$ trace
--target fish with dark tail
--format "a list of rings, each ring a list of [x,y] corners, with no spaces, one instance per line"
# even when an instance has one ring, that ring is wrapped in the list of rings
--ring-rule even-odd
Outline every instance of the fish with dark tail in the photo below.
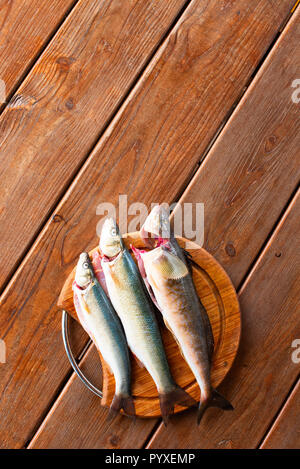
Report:
[[[115,380],[115,394],[111,404],[110,411],[113,414],[118,412],[122,409],[128,416],[135,416],[135,409],[133,399],[131,395],[131,367],[128,347],[123,329],[119,319],[111,303],[104,290],[97,279],[88,253],[82,253],[77,264],[73,288],[74,304],[79,321],[91,338],[114,376]]]
[[[193,373],[201,390],[201,394],[197,417],[198,425],[207,407],[218,407],[225,410],[233,410],[232,405],[212,387],[210,373],[212,356],[214,347],[213,335],[209,319],[206,311],[197,294],[192,278],[190,266],[184,251],[179,245],[170,227],[168,212],[161,206],[155,206],[147,218],[141,230],[141,236],[150,251],[134,249],[140,271],[150,295],[161,312],[166,325],[170,329],[180,348],[182,354]]]

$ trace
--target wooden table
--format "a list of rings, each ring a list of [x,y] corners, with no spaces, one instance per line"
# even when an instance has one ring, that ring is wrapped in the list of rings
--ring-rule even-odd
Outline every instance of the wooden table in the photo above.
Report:
[[[299,319],[300,117],[299,89],[300,71],[300,7],[295,0],[95,0],[55,0],[46,3],[35,0],[2,1],[0,7],[0,80],[7,90],[0,109],[0,240],[0,285],[1,289],[0,338],[6,344],[6,363],[0,363],[0,447],[10,448],[300,448],[299,420],[300,408],[299,361],[300,323]],[[242,312],[242,342],[235,364],[220,389],[236,407],[232,414],[210,409],[197,429],[194,410],[175,416],[166,430],[159,419],[133,421],[121,416],[108,423],[107,412],[72,372],[61,341],[61,315],[56,305],[59,292],[79,253],[96,245],[97,206],[104,201],[117,205],[120,194],[128,194],[128,203],[203,202],[205,207],[205,247],[224,266],[238,291]],[[79,326],[72,329],[73,348],[83,370],[97,385],[102,383],[94,349],[86,346],[87,337]]]

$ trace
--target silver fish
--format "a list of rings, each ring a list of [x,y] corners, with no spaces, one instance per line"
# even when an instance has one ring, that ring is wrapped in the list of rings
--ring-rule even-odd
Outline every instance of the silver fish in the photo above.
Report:
[[[225,410],[233,410],[231,404],[212,387],[210,374],[211,362],[214,346],[212,330],[207,313],[198,296],[194,285],[189,264],[185,252],[180,248],[170,227],[168,213],[162,206],[156,206],[148,216],[141,230],[141,235],[151,250],[147,252],[137,250],[135,251],[139,267],[149,292],[162,314],[167,327],[171,330],[180,347],[182,354],[193,373],[201,390],[201,395],[197,417],[198,424],[207,408],[212,406],[219,407]]]
[[[131,368],[128,348],[124,332],[118,317],[111,303],[97,279],[90,259],[88,253],[81,253],[76,269],[75,280],[73,284],[74,300],[75,308],[80,322],[95,344],[114,376],[115,380],[115,394],[110,408],[113,413],[123,409],[126,414],[133,416],[135,415],[134,403],[131,394]]]
[[[120,318],[124,328],[128,344],[133,353],[149,372],[155,382],[159,395],[162,416],[165,423],[172,412],[176,403],[185,406],[195,405],[195,401],[174,382],[170,372],[159,329],[154,313],[152,304],[135,263],[125,246],[116,223],[113,219],[107,218],[104,223],[100,240],[100,248],[102,255],[102,266],[110,298],[115,309]]]

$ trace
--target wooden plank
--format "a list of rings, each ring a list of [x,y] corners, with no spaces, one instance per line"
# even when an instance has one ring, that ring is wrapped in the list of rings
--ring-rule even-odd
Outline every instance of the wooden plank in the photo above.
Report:
[[[296,70],[299,66],[299,57],[296,52],[300,31],[298,14],[291,20],[276,48],[270,55],[263,67],[210,152],[204,163],[183,195],[180,202],[205,202],[205,246],[221,263],[229,273],[235,284],[239,284],[253,261],[260,246],[278,217],[299,179],[300,156],[299,151],[299,136],[300,120],[297,106],[291,100],[290,87]],[[174,444],[181,438],[173,434]],[[154,447],[158,444],[154,438],[153,443]],[[201,446],[202,438],[196,444]],[[162,432],[161,436],[162,440],[166,435]],[[291,60],[285,61],[288,56]]]
[[[7,230],[2,241],[1,262],[6,254],[8,262],[0,276],[1,285],[18,257],[13,254],[26,248],[31,222],[35,232],[41,213],[38,208],[45,193],[50,206],[55,200],[59,191],[50,174],[62,181],[67,180],[76,165],[73,158],[82,158],[120,100],[184,5],[184,0],[172,0],[166,4],[163,0],[145,3],[138,0],[90,1],[80,2],[48,47],[18,92],[19,99],[11,101],[0,122],[1,157],[1,233],[5,221]],[[39,243],[39,252],[21,289],[25,295],[22,300],[18,293],[13,305],[5,293],[1,305],[0,326],[1,338],[5,340],[8,352],[8,362],[0,368],[1,419],[1,446],[20,447],[30,438],[37,422],[58,391],[61,383],[69,370],[69,365],[64,358],[58,363],[56,358],[64,356],[60,334],[60,320],[56,312],[56,299],[65,274],[73,263],[74,254],[68,259],[69,236],[62,251],[55,246],[57,237],[66,226],[58,216],[50,224],[54,231],[43,248]],[[53,260],[57,270],[62,262],[64,274],[59,279],[51,268]],[[77,353],[87,340],[82,333],[77,330],[78,344]],[[8,237],[18,237],[15,248]],[[20,409],[19,419],[15,418],[16,407]],[[52,361],[50,369],[44,355]],[[31,396],[30,403],[25,399],[28,392]],[[19,215],[23,219],[24,225],[20,224]],[[42,287],[41,278],[47,281]],[[37,399],[32,397],[35,389]],[[31,195],[26,194],[29,188]]]
[[[299,373],[299,366],[293,363],[291,345],[294,338],[300,337],[298,286],[298,281],[300,274],[299,249],[300,236],[298,228],[300,213],[300,190],[296,196],[262,254],[242,289],[239,297],[242,314],[242,335],[240,349],[235,363],[220,389],[221,393],[227,396],[235,408],[234,412],[227,413],[212,408],[204,417],[199,429],[195,429],[196,412],[191,412],[175,417],[167,430],[160,426],[147,447],[152,449],[169,448],[256,448],[272,422],[273,417],[283,401],[287,392]]]
[[[0,79],[4,81],[6,90],[6,96],[10,95],[13,89],[30,66],[45,44],[76,2],[73,0],[54,0],[50,2],[42,2],[39,0],[22,0],[6,1],[4,0],[0,2]]]
[[[300,382],[299,380],[292,393],[265,439],[261,447],[263,449],[300,449],[300,430],[299,426],[300,412]]]
[[[300,13],[299,9],[289,23],[276,46],[267,59],[217,140],[205,160],[180,199],[180,204],[201,202],[205,205],[205,248],[213,254],[229,274],[234,283],[237,287],[253,261],[263,241],[267,236],[300,179],[300,126],[299,105],[292,101],[292,94],[294,90],[291,86],[300,64],[298,49],[300,38]]]
[[[187,239],[177,237],[178,242],[184,249],[189,242],[188,251],[194,263],[192,268],[194,284],[202,303],[206,310],[211,324],[215,345],[211,369],[211,383],[216,388],[223,380],[234,362],[240,341],[240,311],[235,290],[229,278],[223,269],[207,251]],[[131,355],[131,389],[135,407],[135,412],[138,417],[161,416],[160,406],[157,389],[151,376],[145,368],[140,366]],[[161,333],[164,346],[171,373],[176,383],[195,399],[199,402],[199,387],[193,374],[183,357],[178,345],[168,328],[161,324]],[[102,384],[103,395],[100,405],[110,406],[115,394],[115,377],[99,352],[102,367],[103,385]],[[58,306],[67,311],[74,319],[79,320],[74,306],[72,286],[75,278],[75,268],[66,280],[58,301]],[[146,246],[140,235],[140,232],[132,232],[123,236],[124,245],[130,250],[132,245],[139,249],[144,249]],[[182,412],[186,408],[176,405],[173,413]],[[97,247],[89,252],[90,258],[99,251]],[[135,255],[131,252],[134,261]]]
[[[158,1],[145,3],[138,0],[88,0],[78,3],[9,103],[0,119],[0,134],[1,160],[0,183],[3,188],[0,195],[0,234],[1,240],[0,289],[24,253],[28,244],[36,234],[46,216],[70,181],[122,99],[187,0]],[[2,262],[5,256],[8,262]]]
[[[157,419],[137,419],[133,421],[129,418],[119,415],[112,421],[108,419],[108,411],[100,405],[100,399],[88,391],[74,373],[48,415],[47,419],[41,426],[28,448],[33,449],[65,448],[69,449],[88,448],[92,449],[105,448],[112,449],[121,447],[129,449],[139,447],[145,443],[148,435]],[[92,346],[79,366],[90,381],[101,389],[101,369],[96,349]],[[82,419],[84,408],[88,412],[86,415],[88,419],[85,424]],[[76,393],[76,398],[74,403],[74,393]],[[73,433],[71,438],[70,431]]]
[[[289,2],[278,2],[276,10],[269,2],[259,2],[254,6],[242,0],[225,7],[222,2],[193,2],[176,29],[146,72],[143,79],[126,103],[56,210],[56,216],[48,222],[4,294],[0,323],[0,330],[6,330],[5,339],[11,352],[10,367],[1,367],[0,388],[3,392],[1,406],[6,421],[0,420],[0,429],[10,428],[10,433],[6,431],[7,445],[11,442],[11,431],[15,434],[14,445],[19,445],[24,438],[23,432],[24,422],[33,426],[63,379],[66,362],[60,338],[60,323],[55,304],[65,278],[72,268],[79,252],[94,247],[97,241],[95,230],[98,219],[95,215],[97,205],[104,200],[117,204],[119,193],[128,194],[128,203],[138,201],[147,203],[173,200],[179,188],[208,142],[251,74],[289,8]],[[24,411],[21,395],[24,390],[39,398],[29,413]],[[21,354],[25,350],[32,363],[43,361],[43,371],[37,366],[31,373],[30,377],[26,375],[26,358]],[[101,427],[96,434],[89,436],[88,444],[102,446]],[[65,425],[71,429],[67,434],[71,440],[72,422],[65,413]],[[82,422],[89,422],[84,416],[89,406],[82,408]],[[70,439],[60,443],[69,447]],[[18,378],[14,373],[17,367],[20,371]],[[138,444],[143,444],[144,438],[142,434]],[[122,446],[124,442],[120,438],[117,445]],[[231,85],[230,77],[234,77],[235,84]],[[111,427],[111,431],[117,431],[117,425]],[[16,337],[22,337],[22,346]],[[135,432],[134,427],[130,426],[129,431]],[[219,216],[216,211],[210,216]],[[17,310],[15,304],[23,306]],[[139,437],[135,434],[135,445]],[[21,397],[16,400],[16,392]],[[55,350],[55,359],[51,350]]]

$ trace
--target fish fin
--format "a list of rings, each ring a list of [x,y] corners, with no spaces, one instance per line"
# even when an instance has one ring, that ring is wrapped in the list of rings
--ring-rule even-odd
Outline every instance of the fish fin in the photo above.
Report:
[[[123,409],[125,414],[129,416],[135,417],[136,416],[134,402],[132,396],[128,395],[119,394],[115,394],[111,404],[110,406],[109,417],[112,417],[116,414],[122,409]]]
[[[230,402],[214,389],[212,389],[212,391],[210,395],[207,399],[200,400],[200,401],[197,413],[197,424],[199,425],[202,418],[207,408],[211,407],[215,407],[220,408],[224,410],[234,410],[234,409]]]
[[[187,267],[183,261],[178,257],[173,254],[167,250],[164,249],[160,256],[153,260],[153,265],[155,268],[163,278],[176,280],[186,276],[189,272]]]
[[[165,426],[167,426],[168,420],[170,415],[173,414],[175,405],[178,404],[185,407],[189,407],[194,406],[196,402],[188,393],[178,386],[176,386],[173,390],[167,393],[159,394],[159,398],[162,418]]]
[[[168,323],[166,319],[164,318],[163,317],[166,328],[171,332],[171,333],[178,347],[180,353],[183,358],[187,364],[188,366],[188,363],[184,354],[180,343],[177,338],[174,334],[171,327]]]

